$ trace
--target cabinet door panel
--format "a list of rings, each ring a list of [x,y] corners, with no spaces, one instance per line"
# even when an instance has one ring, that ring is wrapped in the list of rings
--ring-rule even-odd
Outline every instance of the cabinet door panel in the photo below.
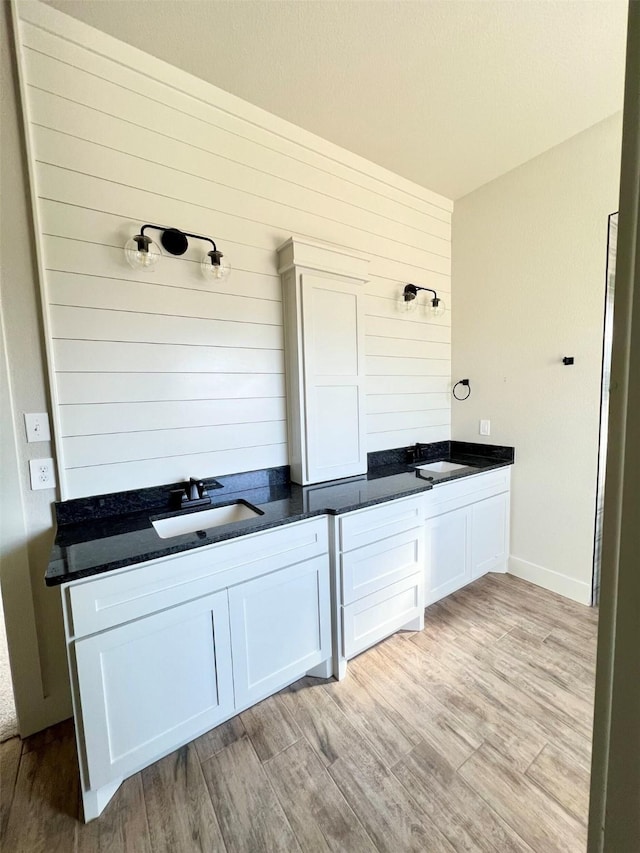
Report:
[[[428,520],[426,524],[426,605],[430,604],[461,587],[471,580],[469,554],[471,513],[469,508],[465,507]]]
[[[229,601],[233,657],[234,688],[237,708],[244,707],[267,696],[289,683],[329,657],[331,653],[330,622],[329,573],[328,556],[324,555],[229,589]]]
[[[213,726],[233,711],[233,693],[227,595],[224,591],[76,642],[75,651],[90,788],[99,788],[110,781],[129,774]]]
[[[367,464],[365,441],[364,406],[364,337],[361,286],[345,280],[304,273],[301,278],[304,367],[304,384],[306,391],[307,457],[306,462],[308,482],[315,482],[364,473]]]
[[[479,502],[472,507],[472,518],[471,570],[472,579],[479,577],[489,571],[500,569],[504,570],[508,547],[507,537],[509,509],[509,493],[504,493]]]

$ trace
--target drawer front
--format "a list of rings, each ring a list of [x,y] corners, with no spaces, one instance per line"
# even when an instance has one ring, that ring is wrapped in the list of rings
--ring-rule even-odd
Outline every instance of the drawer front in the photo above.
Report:
[[[138,565],[99,577],[71,584],[65,590],[70,634],[76,637],[85,636],[245,581],[284,567],[328,552],[328,538],[326,517],[290,524],[197,549],[185,553]]]
[[[346,514],[339,517],[340,531],[340,546],[342,551],[348,551],[374,542],[390,536],[419,526],[424,516],[423,510],[422,495],[419,496],[390,501],[376,506]]]
[[[343,653],[346,658],[351,658],[371,646],[390,635],[420,615],[424,609],[423,572],[420,572],[342,608],[343,646]]]
[[[426,519],[459,508],[510,490],[511,467],[503,468],[436,485],[433,489],[424,495]]]
[[[424,563],[424,542],[425,538],[424,525],[348,552],[341,555],[342,604],[349,604],[363,597],[386,587],[422,570]]]

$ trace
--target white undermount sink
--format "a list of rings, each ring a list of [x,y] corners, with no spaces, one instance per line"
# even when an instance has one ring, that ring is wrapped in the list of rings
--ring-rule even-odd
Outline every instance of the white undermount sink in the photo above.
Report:
[[[417,469],[437,473],[447,473],[459,470],[471,466],[454,463],[446,461],[436,461],[417,466]]]
[[[226,505],[191,513],[172,516],[152,520],[153,526],[160,537],[164,539],[208,529],[241,521],[262,515],[264,514],[243,501],[237,501]]]

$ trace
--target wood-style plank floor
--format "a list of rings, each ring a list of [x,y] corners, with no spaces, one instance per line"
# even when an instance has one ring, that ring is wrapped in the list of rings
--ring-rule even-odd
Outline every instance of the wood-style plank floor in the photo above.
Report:
[[[135,853],[318,851],[391,851],[482,851],[486,853],[581,853],[585,850],[597,613],[510,576],[489,575],[428,609],[424,632],[398,634],[350,662],[348,676],[342,683],[305,678],[127,780],[99,819],[86,826],[81,823],[76,757],[71,720],[21,742],[16,738],[1,744],[0,848],[7,853]]]

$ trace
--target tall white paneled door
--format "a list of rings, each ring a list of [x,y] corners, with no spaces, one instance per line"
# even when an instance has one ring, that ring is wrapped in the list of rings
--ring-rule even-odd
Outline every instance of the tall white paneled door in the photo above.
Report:
[[[112,781],[129,775],[178,743],[185,742],[211,728],[233,712],[234,705],[227,591],[223,591],[76,641],[75,650],[87,762],[88,786],[96,790]]]

